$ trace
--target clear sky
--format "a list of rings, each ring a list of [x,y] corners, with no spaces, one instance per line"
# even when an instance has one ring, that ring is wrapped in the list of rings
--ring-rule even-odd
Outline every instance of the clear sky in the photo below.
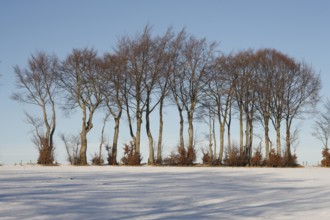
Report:
[[[9,98],[14,88],[15,83],[13,69],[14,65],[25,66],[30,55],[38,50],[56,54],[63,59],[73,48],[92,47],[98,50],[101,54],[112,49],[115,45],[118,38],[126,33],[130,35],[142,30],[146,24],[152,25],[154,34],[165,32],[168,27],[172,26],[177,30],[185,27],[188,32],[198,37],[205,37],[209,40],[219,42],[219,50],[225,53],[247,49],[274,48],[299,60],[303,60],[312,66],[321,75],[323,87],[321,95],[325,98],[329,96],[330,70],[330,0],[278,0],[274,1],[254,0],[122,0],[115,1],[107,0],[58,0],[54,1],[38,0],[0,0],[0,11],[0,84],[0,98],[1,102],[0,115],[0,163],[10,163],[36,161],[37,152],[30,140],[31,136],[30,128],[24,121],[24,110],[38,113],[36,109],[25,105],[18,104]],[[300,162],[305,161],[316,163],[321,160],[321,143],[311,136],[311,129],[312,119],[296,123],[300,130],[300,144],[297,149],[298,158]],[[59,162],[65,161],[65,153],[63,145],[58,137],[60,133],[78,133],[80,126],[80,111],[75,111],[69,118],[60,111],[56,139],[56,155]],[[169,108],[166,112],[165,131],[165,153],[170,152],[178,141],[179,128],[175,117],[177,113]],[[95,127],[89,135],[90,146],[88,156],[97,150],[101,127],[102,111],[95,119]],[[126,122],[122,122],[121,144],[129,140]],[[111,142],[112,130],[108,129],[107,134]],[[154,125],[154,136],[157,137],[157,125]],[[145,150],[142,156],[146,159],[148,155]],[[198,132],[203,132],[200,125]],[[109,128],[113,126],[110,120]]]

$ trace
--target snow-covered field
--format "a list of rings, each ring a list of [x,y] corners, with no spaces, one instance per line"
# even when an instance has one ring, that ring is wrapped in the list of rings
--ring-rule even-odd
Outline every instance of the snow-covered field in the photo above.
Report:
[[[29,166],[0,166],[0,219],[77,219],[81,220],[90,219],[330,219],[330,169],[320,168],[273,169],[269,168],[222,168],[188,167],[112,167],[108,166],[100,167],[79,167],[65,166],[51,167]]]

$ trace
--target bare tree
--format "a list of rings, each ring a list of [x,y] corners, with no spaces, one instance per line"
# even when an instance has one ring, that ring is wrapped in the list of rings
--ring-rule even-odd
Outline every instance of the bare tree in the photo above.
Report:
[[[214,115],[210,109],[209,110],[209,119],[208,123],[209,127],[208,137],[209,141],[209,152],[211,159],[211,163],[214,163],[214,161],[216,157],[216,142],[213,141],[217,138],[214,137],[214,130],[215,130],[214,126],[215,122],[214,124],[215,119]],[[212,148],[213,146],[214,148],[214,149]]]
[[[207,152],[209,155],[211,160],[210,163],[211,165],[217,164],[217,141],[215,129],[215,122],[217,117],[210,107],[210,105],[206,105],[206,103],[203,103],[203,108],[201,112],[199,114],[203,115],[201,117],[205,119],[205,123],[208,125],[209,129],[208,133],[204,134],[207,138],[209,143],[209,147],[207,151]],[[205,118],[205,115],[207,115],[207,118]],[[205,153],[203,150],[203,154]]]
[[[211,68],[209,77],[210,79],[208,82],[208,87],[205,92],[207,94],[204,100],[204,106],[210,109],[217,118],[220,128],[220,138],[219,161],[221,162],[223,158],[225,126],[226,126],[230,116],[233,98],[234,87],[233,82],[230,77],[233,72],[234,68],[232,62],[232,58],[229,56],[221,56],[216,59],[214,64]],[[230,130],[229,132],[229,139],[230,137]]]
[[[245,69],[244,69],[247,64],[248,63],[241,64],[240,62],[244,60],[239,58],[241,56],[245,56],[243,52],[240,53],[235,55],[233,58],[234,59],[235,71],[231,76],[231,81],[233,82],[234,86],[234,90],[235,102],[238,109],[239,116],[239,120],[240,146],[240,153],[242,156],[244,149],[244,145],[243,140],[244,136],[243,129],[243,118],[244,114],[243,107],[243,102],[244,88],[243,90],[244,83]]]
[[[271,121],[273,125],[276,132],[276,142],[277,154],[281,156],[281,123],[283,119],[284,110],[285,106],[284,100],[285,98],[286,76],[289,71],[289,67],[293,65],[294,61],[286,55],[275,51],[272,58],[273,68],[274,73],[272,77],[270,92],[272,98],[270,103]]]
[[[125,108],[129,124],[130,134],[134,142],[135,153],[140,154],[140,145],[142,122],[143,113],[146,111],[148,91],[151,87],[147,88],[145,83],[149,75],[151,66],[150,67],[150,62],[152,58],[152,53],[153,41],[151,37],[151,30],[149,26],[146,26],[142,34],[137,34],[135,38],[123,37],[119,42],[117,51],[124,56],[127,62],[127,70],[126,74],[127,84],[125,85],[124,92]],[[132,117],[136,120],[136,129],[135,134],[133,130]],[[131,115],[133,112],[133,116]]]
[[[181,56],[178,60],[178,67],[173,74],[171,85],[174,98],[176,104],[180,114],[180,124],[183,124],[182,111],[186,111],[188,124],[188,151],[194,148],[194,130],[193,126],[194,114],[200,103],[206,87],[207,86],[208,76],[207,72],[213,60],[214,52],[216,47],[216,43],[208,43],[205,38],[203,39],[197,39],[191,35],[189,38],[185,39],[180,50]],[[180,126],[180,132],[183,127],[184,126]],[[182,142],[180,139],[180,144],[184,144]]]
[[[104,145],[106,141],[106,138],[104,137],[104,133],[106,125],[107,121],[108,122],[110,115],[110,114],[108,111],[105,115],[105,117],[103,119],[103,123],[101,133],[100,140],[99,151],[98,158],[93,158],[96,160],[100,162],[103,161],[102,148]]]
[[[284,117],[286,125],[286,152],[290,160],[291,158],[291,132],[290,132],[293,120],[298,117],[302,117],[305,113],[311,113],[313,109],[316,105],[319,100],[319,92],[321,87],[319,74],[318,76],[311,67],[304,63],[300,63],[294,62],[288,69],[285,82],[284,111]]]
[[[66,110],[72,110],[78,107],[82,110],[82,126],[80,136],[81,140],[80,157],[80,165],[87,165],[87,134],[93,127],[93,117],[95,112],[103,101],[103,97],[102,93],[103,89],[100,85],[102,85],[102,69],[100,66],[100,61],[95,50],[86,48],[84,49],[74,49],[72,53],[68,55],[68,56],[61,66],[61,70],[59,76],[59,84],[64,93],[65,105],[62,107]]]
[[[38,164],[52,164],[54,161],[54,148],[53,137],[56,127],[56,120],[55,101],[57,93],[56,81],[56,77],[58,69],[58,59],[53,55],[48,55],[43,52],[38,52],[34,55],[32,55],[28,61],[28,66],[22,69],[18,66],[14,66],[14,70],[16,78],[16,87],[18,91],[13,93],[12,98],[13,99],[19,102],[38,106],[42,112],[42,119],[36,118],[27,113],[26,115],[29,123],[34,127],[34,143],[38,146],[39,153]]]
[[[259,119],[264,127],[265,131],[266,159],[268,159],[270,149],[269,126],[269,121],[271,121],[276,132],[276,138],[277,154],[281,155],[281,123],[284,117],[285,99],[286,92],[288,80],[288,76],[291,70],[296,65],[293,59],[273,49],[258,50],[256,54],[257,60],[257,76],[258,84],[257,82],[258,101],[256,106],[259,113]]]
[[[253,72],[249,72],[246,77],[248,77],[244,80],[247,80],[245,86],[244,102],[243,107],[246,119],[246,132],[245,130],[246,136],[245,153],[247,160],[248,158],[249,165],[251,165],[252,151],[254,132],[254,124],[255,119],[257,96],[256,89],[256,76]]]
[[[64,144],[66,149],[67,154],[67,158],[68,162],[70,162],[71,165],[79,165],[80,163],[80,152],[79,154],[81,144],[80,140],[81,140],[79,135],[75,135],[67,136],[63,134],[61,134],[60,137]]]
[[[234,65],[237,70],[233,71],[232,78],[235,90],[235,102],[238,109],[239,114],[240,136],[240,153],[242,156],[244,153],[247,158],[250,158],[251,154],[253,137],[253,125],[255,109],[256,95],[255,85],[256,81],[255,74],[255,67],[254,54],[252,50],[249,50],[240,52],[234,56]],[[244,138],[243,129],[243,118],[245,114],[245,146],[243,143],[243,136]]]
[[[170,84],[170,88],[173,99],[173,101],[175,104],[178,110],[180,119],[180,141],[179,145],[181,149],[184,149],[184,137],[183,133],[184,129],[184,119],[183,115],[184,107],[186,101],[185,96],[180,96],[180,91],[182,91],[181,88],[183,88],[184,83],[184,79],[183,74],[180,74],[181,70],[182,72],[183,64],[182,59],[180,54],[179,52],[175,60],[173,73],[171,75]],[[184,38],[186,33],[183,33],[181,39],[179,39],[179,49],[181,53],[181,46],[182,48]]]
[[[151,131],[150,119],[150,115],[159,103],[164,101],[164,96],[165,98],[167,88],[168,80],[168,76],[165,75],[169,72],[165,67],[164,59],[168,55],[166,49],[168,45],[168,37],[166,36],[164,37],[158,37],[153,40],[150,50],[151,50],[151,58],[149,62],[150,67],[148,72],[145,78],[144,76],[143,84],[146,89],[146,98],[145,102],[146,106],[145,116],[146,120],[146,130],[148,138],[149,144],[149,155],[148,164],[154,164],[155,162],[153,137]],[[162,78],[164,75],[165,79],[164,85],[159,83],[159,78]],[[161,91],[160,97],[155,90]],[[160,89],[156,87],[161,86]],[[165,73],[162,71],[166,71]]]
[[[227,129],[227,140],[228,144],[227,145],[229,150],[231,151],[232,146],[231,141],[231,127],[233,107],[232,108],[233,104],[233,96],[232,99],[230,103],[229,104],[230,106],[229,107],[228,116],[226,121]]]
[[[270,103],[273,101],[279,101],[274,98],[278,98],[278,96],[272,96],[272,91],[276,91],[278,84],[274,84],[274,80],[276,72],[277,66],[276,59],[280,53],[276,51],[268,49],[263,49],[265,50],[260,50],[256,52],[256,60],[257,64],[256,71],[257,81],[256,85],[257,97],[256,108],[259,114],[257,117],[260,121],[264,128],[265,152],[267,161],[269,159],[270,147],[269,126],[271,115],[271,106],[276,106],[276,103]],[[280,125],[280,122],[277,123]],[[276,115],[276,113],[273,114]]]
[[[104,64],[105,72],[103,83],[105,83],[103,92],[107,109],[114,119],[115,124],[114,128],[113,141],[111,149],[111,153],[112,157],[111,158],[110,165],[118,165],[117,158],[117,148],[119,135],[120,121],[122,116],[124,101],[124,89],[127,85],[126,72],[126,62],[123,56],[122,57],[119,53],[115,55],[107,54],[104,57]]]
[[[314,126],[313,125],[314,130],[312,134],[315,137],[322,142],[324,149],[329,149],[330,128],[330,100],[328,99],[327,99],[323,106],[324,108],[324,112],[320,112],[317,118],[316,119]]]
[[[159,93],[159,130],[158,136],[157,153],[157,157],[156,162],[160,165],[162,161],[163,129],[163,111],[165,100],[168,96],[170,92],[170,84],[171,74],[173,73],[176,66],[176,61],[181,39],[181,35],[184,34],[184,29],[176,35],[170,27],[162,38],[164,52],[162,54],[162,69],[157,81],[158,85]]]
[[[149,155],[148,164],[155,164],[154,142],[151,130],[150,115],[161,101],[160,114],[162,116],[162,111],[164,99],[167,94],[168,86],[168,76],[164,76],[170,74],[171,67],[166,66],[169,58],[168,49],[171,32],[170,31],[161,37],[151,37],[151,28],[147,25],[143,32],[134,38],[123,37],[119,42],[117,51],[124,56],[127,62],[127,70],[126,74],[127,84],[125,84],[124,95],[125,106],[128,119],[131,137],[135,143],[134,145],[136,153],[140,153],[140,141],[142,120],[143,114],[145,114],[146,132],[148,137],[149,147]],[[136,131],[134,134],[132,123],[132,115],[136,121]],[[165,79],[165,83],[160,83],[160,79]],[[160,135],[162,132],[162,122],[160,128]],[[161,134],[160,136],[159,145],[161,145]]]

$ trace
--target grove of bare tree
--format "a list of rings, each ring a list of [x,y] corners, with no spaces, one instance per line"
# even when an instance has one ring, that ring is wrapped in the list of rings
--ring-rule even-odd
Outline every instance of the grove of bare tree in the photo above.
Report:
[[[276,135],[276,154],[281,155],[283,151],[287,157],[291,159],[292,129],[295,119],[302,119],[305,115],[313,112],[313,108],[319,100],[320,77],[310,66],[274,49],[246,50],[227,55],[218,53],[217,42],[210,42],[205,38],[198,38],[187,33],[185,29],[175,33],[170,27],[163,35],[153,36],[151,27],[147,26],[142,32],[132,36],[124,36],[119,39],[113,51],[100,56],[92,49],[75,49],[61,62],[54,56],[38,53],[29,59],[27,68],[14,67],[18,91],[13,94],[14,100],[39,106],[42,111],[42,120],[36,118],[27,113],[28,122],[34,126],[36,144],[40,151],[49,151],[47,162],[39,161],[41,163],[53,163],[53,137],[56,125],[55,100],[62,91],[61,108],[67,111],[79,108],[82,114],[82,122],[80,136],[79,165],[87,165],[87,134],[93,127],[93,118],[98,109],[104,109],[108,118],[110,114],[114,120],[114,129],[110,164],[114,165],[119,163],[117,157],[120,120],[126,118],[135,153],[141,155],[141,141],[142,125],[145,125],[145,131],[148,138],[148,164],[162,163],[163,133],[163,112],[165,107],[177,109],[179,116],[179,132],[178,136],[180,148],[191,152],[196,148],[194,124],[197,118],[205,118],[209,124],[209,151],[213,164],[223,163],[225,157],[232,152],[231,123],[238,121],[239,127],[239,153],[250,165],[253,151],[253,140],[256,126],[264,128],[263,141],[265,149],[265,159],[269,159],[270,151],[274,152],[271,134],[272,124]],[[327,118],[322,116],[316,125],[318,129],[315,134],[327,146],[328,141]],[[159,124],[157,145],[152,133],[156,130],[150,118],[158,107]],[[285,148],[282,148],[281,137],[281,125],[285,123]],[[188,126],[187,143],[185,146],[184,125],[186,120]],[[102,137],[99,156],[104,142]],[[103,136],[105,120],[102,131]],[[225,142],[227,137],[227,147]]]

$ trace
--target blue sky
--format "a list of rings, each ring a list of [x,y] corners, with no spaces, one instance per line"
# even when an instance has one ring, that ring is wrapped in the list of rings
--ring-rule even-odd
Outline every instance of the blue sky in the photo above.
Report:
[[[188,32],[198,37],[205,37],[209,40],[219,42],[219,50],[224,53],[247,49],[274,48],[299,60],[303,60],[312,66],[321,75],[323,87],[321,93],[324,98],[328,97],[330,90],[327,85],[330,81],[330,31],[329,27],[330,19],[330,0],[278,0],[274,1],[254,0],[140,0],[96,1],[78,0],[59,0],[55,1],[35,0],[24,1],[14,0],[2,0],[0,10],[0,75],[1,120],[0,133],[0,163],[10,163],[36,161],[37,152],[30,140],[31,135],[30,128],[24,121],[24,110],[38,113],[37,109],[29,106],[16,103],[9,98],[15,86],[13,68],[14,64],[24,67],[30,54],[40,50],[50,53],[54,53],[63,59],[73,48],[92,47],[101,53],[112,50],[118,38],[126,33],[130,35],[142,30],[146,24],[152,25],[154,34],[163,33],[169,26],[173,26],[176,31],[184,27]],[[299,162],[306,161],[310,163],[316,163],[321,160],[321,143],[311,136],[312,119],[297,123],[300,129],[300,144],[297,150]],[[69,118],[60,112],[57,132],[56,151],[57,158],[61,162],[65,160],[65,154],[63,146],[58,137],[59,132],[70,133],[78,133],[80,126],[80,111],[75,111]],[[170,152],[178,141],[178,126],[176,122],[177,113],[170,108],[166,110],[167,118],[165,129],[165,152]],[[90,148],[89,155],[97,150],[101,126],[102,112],[95,119],[97,124],[89,135]],[[127,122],[122,122],[122,130],[121,143],[128,141]],[[111,141],[112,132],[110,128],[114,125],[110,122],[107,134]],[[157,137],[157,125],[154,125],[154,136]],[[201,125],[198,132],[203,133]],[[148,152],[143,152],[145,159]]]

